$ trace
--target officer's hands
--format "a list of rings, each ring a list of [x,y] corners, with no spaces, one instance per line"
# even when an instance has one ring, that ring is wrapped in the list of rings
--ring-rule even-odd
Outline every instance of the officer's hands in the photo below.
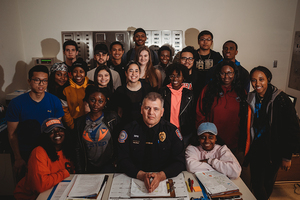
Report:
[[[159,185],[160,182],[166,179],[166,176],[164,172],[162,171],[157,173],[152,173],[150,177],[151,178],[153,178],[153,181],[152,179],[149,189],[148,187],[148,192],[150,193],[154,191]]]
[[[15,170],[17,174],[21,174],[20,173],[23,167],[26,167],[26,163],[21,157],[20,159],[16,159],[14,165],[14,170]]]
[[[166,176],[164,172],[163,171],[156,173],[148,173],[141,170],[140,170],[137,175],[137,179],[144,181],[146,187],[149,193],[153,192],[158,186],[160,182],[166,179]],[[151,182],[150,180],[151,178]]]

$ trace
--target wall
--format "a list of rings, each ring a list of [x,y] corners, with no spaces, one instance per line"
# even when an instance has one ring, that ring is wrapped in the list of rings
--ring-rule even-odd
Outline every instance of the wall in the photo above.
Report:
[[[289,81],[287,78],[286,87],[286,92],[290,95],[297,97],[296,108],[299,116],[300,110],[300,91],[293,89],[288,87],[288,83]],[[298,1],[297,10],[295,20],[293,35],[292,39],[293,41],[290,48],[291,48],[291,53],[293,50],[293,44],[295,35],[294,35],[296,31],[300,31],[300,1]],[[290,61],[288,67],[290,73],[290,67],[292,59],[292,52],[290,55]],[[288,76],[289,78],[289,75]]]
[[[258,65],[263,65],[270,68],[274,76],[272,83],[282,89],[286,89],[289,68],[290,64],[291,46],[294,33],[295,17],[298,0],[254,0],[250,1],[244,0],[216,0],[212,1],[198,0],[175,1],[171,0],[134,1],[130,0],[125,1],[117,0],[106,1],[96,0],[83,1],[77,0],[54,0],[50,1],[28,0],[17,0],[20,23],[16,23],[16,17],[9,17],[9,22],[19,24],[23,39],[21,43],[24,47],[24,59],[16,59],[11,56],[4,57],[6,62],[16,63],[20,60],[26,63],[28,68],[32,67],[32,57],[39,57],[47,52],[47,56],[56,56],[59,60],[63,59],[61,44],[61,31],[127,30],[133,27],[142,27],[149,30],[183,30],[186,34],[186,45],[191,44],[198,48],[196,34],[203,29],[211,30],[214,34],[214,49],[220,52],[223,43],[230,39],[235,40],[239,46],[239,53],[237,58],[245,68],[249,70]],[[43,40],[52,40],[55,47],[50,47],[54,51],[42,49],[47,47],[42,47]],[[5,73],[14,73],[9,64],[5,66]],[[9,76],[2,88],[6,88],[13,78]],[[274,60],[278,60],[278,68],[271,68]],[[15,51],[15,48],[5,45],[9,52]],[[12,35],[6,34],[9,39],[16,36]],[[16,28],[12,28],[7,32],[14,32]],[[1,58],[0,65],[4,66]]]
[[[0,103],[4,103],[5,98],[5,94],[10,93],[17,89],[23,89],[27,88],[26,76],[24,76],[26,72],[26,67],[23,44],[22,33],[19,14],[18,3],[16,0],[10,0],[12,1],[5,0],[1,0],[0,3],[0,53]]]

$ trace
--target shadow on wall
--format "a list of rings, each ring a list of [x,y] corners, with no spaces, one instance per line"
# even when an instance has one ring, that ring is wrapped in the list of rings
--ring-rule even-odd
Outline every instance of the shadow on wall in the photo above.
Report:
[[[42,57],[52,57],[56,58],[54,60],[55,63],[58,62],[60,63],[64,61],[62,61],[57,59],[57,56],[60,50],[60,43],[56,40],[52,38],[46,38],[40,42],[41,45]],[[27,74],[32,67],[36,65],[35,61],[34,60],[30,60],[32,61],[28,64],[27,72],[25,73]],[[50,72],[50,67],[52,66],[49,66],[49,74]],[[38,57],[40,56],[36,56],[34,57]],[[26,75],[26,77],[29,76],[27,75]]]
[[[5,93],[2,89],[3,86],[5,81],[4,80],[4,71],[2,66],[0,64],[0,104],[5,104]]]
[[[15,67],[15,73],[13,77],[12,81],[10,85],[6,87],[5,92],[6,94],[14,92],[14,91],[19,89],[23,89],[27,90],[28,89],[27,76],[27,64],[23,61],[18,61]]]
[[[193,28],[190,28],[186,30],[184,36],[185,34],[185,45],[188,46],[192,46],[196,49],[198,49],[198,39],[197,41],[198,35],[201,32],[197,29]]]
[[[41,45],[42,53],[43,57],[55,57],[57,60],[57,56],[60,50],[60,43],[56,40],[52,38],[47,38],[41,41]],[[56,60],[58,61],[56,62],[62,62],[60,61]]]

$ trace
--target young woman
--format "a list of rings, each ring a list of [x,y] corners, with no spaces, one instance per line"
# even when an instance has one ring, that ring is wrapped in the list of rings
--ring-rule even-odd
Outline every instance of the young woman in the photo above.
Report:
[[[118,113],[121,118],[122,116],[122,122],[125,124],[137,119],[141,116],[141,106],[143,99],[152,89],[150,85],[146,82],[142,82],[138,79],[140,79],[140,66],[138,62],[132,61],[130,62],[129,62],[125,68],[125,74],[127,78],[127,84],[119,87],[116,91],[114,97],[116,103],[115,103],[118,108]]]
[[[182,135],[185,146],[189,145],[189,140],[196,132],[194,125],[195,118],[194,101],[193,92],[183,87],[182,83],[188,75],[188,70],[183,64],[175,63],[177,64],[172,64],[168,67],[166,72],[170,80],[170,84],[161,88],[160,88],[159,92],[164,99],[164,113],[163,118],[169,121],[177,127],[180,131]]]
[[[93,84],[93,82],[89,80],[86,76],[88,68],[86,63],[80,58],[78,60],[74,62],[71,69],[72,79],[69,79],[69,83],[70,85],[66,87],[63,91],[64,96],[63,100],[65,100],[65,104],[63,104],[63,109],[65,113],[63,117],[64,122],[66,123],[69,128],[73,129],[74,127],[74,119],[75,119],[85,114],[85,108],[84,104],[83,99],[85,95],[85,89],[88,85]]]
[[[94,83],[96,87],[103,88],[106,90],[107,90],[107,101],[106,106],[108,109],[109,110],[115,110],[111,102],[111,98],[114,91],[113,84],[112,75],[110,70],[108,66],[104,65],[101,65],[97,67],[94,74]],[[90,110],[87,102],[84,102],[85,106],[85,112],[86,114],[90,112]]]
[[[249,105],[248,115],[246,153],[245,164],[250,163],[251,180],[253,192],[257,199],[267,200],[270,196],[272,192],[278,170],[280,167],[288,172],[291,166],[291,158],[295,148],[299,148],[299,132],[300,134],[299,123],[295,109],[288,96],[282,91],[271,84],[272,76],[271,72],[265,67],[259,66],[251,70],[250,75],[250,80],[254,91],[249,93],[248,96],[247,101]]]
[[[56,63],[51,67],[50,71],[51,73],[49,77],[48,86],[47,88],[48,92],[58,97],[59,98],[61,98],[62,92],[64,88],[68,85],[68,66],[63,63]]]
[[[41,138],[40,145],[33,150],[30,156],[28,163],[28,171],[25,177],[18,183],[14,192],[14,197],[18,200],[36,199],[40,193],[45,191],[49,189],[68,177],[74,172],[73,166],[70,160],[72,155],[74,151],[71,144],[72,144],[69,134],[65,132],[65,128],[62,124],[60,120],[55,118],[49,118],[43,122],[41,130],[42,134]]]
[[[211,171],[215,170],[220,172],[232,179],[235,179],[239,177],[241,173],[241,167],[239,163],[235,157],[226,145],[220,146],[222,145],[215,144],[217,140],[216,136],[217,136],[218,132],[216,126],[212,123],[208,122],[204,122],[199,126],[197,130],[198,140],[199,144],[196,146],[189,145],[186,149],[185,153],[186,159],[186,165],[187,171],[192,173],[199,172]]]
[[[75,128],[74,130],[76,142],[75,152],[76,156],[76,160],[75,165],[76,169],[76,173],[111,173],[115,172],[114,168],[115,158],[115,153],[114,149],[116,149],[114,142],[116,143],[119,132],[116,128],[116,126],[118,123],[118,117],[116,113],[111,111],[105,111],[104,109],[107,102],[107,90],[91,85],[86,88],[86,93],[84,99],[88,104],[90,108],[90,112],[87,114],[80,117],[75,120]]]
[[[245,132],[245,118],[247,110],[246,96],[246,92],[240,82],[238,70],[236,65],[231,61],[222,61],[216,69],[214,79],[206,86],[203,89],[198,100],[196,110],[196,127],[198,127],[201,123],[206,122],[213,122],[218,129],[219,133],[218,135],[220,139],[219,141],[221,145],[222,141],[227,145],[229,149],[235,153],[239,148],[237,147],[242,147],[243,143],[239,141],[246,137],[240,137],[240,131],[241,133]]]
[[[140,77],[141,81],[145,81],[149,83],[153,89],[157,91],[161,86],[162,83],[161,78],[161,74],[159,70],[154,68],[152,64],[151,53],[149,48],[145,46],[140,46],[142,47],[139,47],[136,53],[136,61],[139,62],[140,66]]]
[[[112,94],[114,90],[113,85],[113,81],[111,77],[112,77],[111,72],[108,66],[104,65],[99,65],[95,71],[94,78],[94,82],[97,87],[102,88],[108,88],[108,91]]]

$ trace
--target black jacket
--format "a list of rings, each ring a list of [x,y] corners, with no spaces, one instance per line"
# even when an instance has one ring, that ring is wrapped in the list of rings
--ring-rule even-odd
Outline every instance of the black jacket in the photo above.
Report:
[[[188,135],[191,133],[196,133],[196,130],[194,125],[195,121],[195,110],[193,106],[194,104],[194,100],[193,91],[183,88],[182,93],[182,97],[180,107],[179,119],[180,125],[180,130],[183,136]],[[159,92],[162,96],[164,100],[164,113],[163,118],[168,121],[170,121],[171,95],[171,91],[166,85],[159,90]]]
[[[175,126],[163,119],[162,118],[158,124],[151,128],[145,125],[142,119],[137,120],[139,121],[134,121],[126,126],[118,138],[118,165],[121,171],[131,177],[136,178],[138,172],[141,170],[148,172],[156,172],[163,171],[167,178],[175,177],[185,169],[184,147],[181,134]],[[148,136],[153,134],[151,140]],[[151,150],[149,151],[149,145],[151,145]]]
[[[88,168],[87,170],[88,163],[86,149],[87,151],[85,144],[84,144],[82,135],[84,131],[84,129],[86,125],[86,118],[87,114],[75,119],[75,120],[73,132],[74,132],[75,142],[75,169],[76,173],[88,173]],[[116,143],[119,131],[117,127],[118,123],[119,123],[119,119],[116,113],[111,111],[106,111],[108,112],[104,112],[104,117],[103,122],[108,128],[111,134],[111,138],[108,145],[105,150],[103,154],[101,155],[103,162],[102,166],[104,166],[110,163],[114,163],[116,158]]]
[[[247,156],[247,160],[254,160],[256,159],[252,154],[253,151],[258,152],[265,152],[268,157],[267,159],[271,162],[278,160],[285,159],[291,159],[292,153],[296,151],[297,148],[299,148],[299,138],[300,134],[299,123],[294,106],[291,102],[288,96],[283,92],[279,90],[275,87],[271,85],[269,85],[272,91],[272,96],[270,100],[267,105],[267,116],[270,130],[264,145],[263,144],[262,149],[254,149],[257,140],[254,140],[253,122],[254,116],[253,112],[255,108],[256,97],[256,92],[254,91],[249,93],[247,101],[251,109],[251,124],[248,124],[248,127],[251,127],[251,143],[250,150]]]

